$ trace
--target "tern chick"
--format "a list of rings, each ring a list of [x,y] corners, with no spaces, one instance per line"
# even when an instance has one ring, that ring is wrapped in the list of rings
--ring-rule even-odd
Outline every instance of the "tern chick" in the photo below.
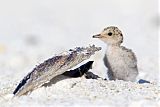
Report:
[[[128,49],[121,45],[123,41],[123,35],[121,31],[116,27],[115,26],[112,26],[105,28],[101,33],[93,36],[93,38],[98,38],[103,41],[103,42],[107,44],[107,49],[103,60],[105,65],[108,69],[108,76],[110,80],[114,80],[119,79],[117,80],[131,81],[135,81],[138,74],[137,61],[135,54],[131,51],[133,50]]]

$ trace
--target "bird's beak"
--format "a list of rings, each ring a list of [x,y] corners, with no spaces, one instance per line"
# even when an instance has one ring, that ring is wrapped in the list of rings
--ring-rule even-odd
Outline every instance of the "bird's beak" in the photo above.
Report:
[[[94,38],[101,38],[102,37],[101,34],[97,34],[92,36]]]

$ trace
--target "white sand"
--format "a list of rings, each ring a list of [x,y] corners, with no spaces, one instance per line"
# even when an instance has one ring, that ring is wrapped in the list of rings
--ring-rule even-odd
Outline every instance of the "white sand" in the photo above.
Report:
[[[8,107],[13,106],[11,107],[24,106],[48,106],[46,105],[53,106],[108,106],[115,107],[119,106],[128,107],[135,107],[135,105],[139,107],[146,104],[149,105],[146,107],[158,107],[158,101],[159,99],[158,94],[160,93],[160,89],[158,86],[151,84],[145,84],[141,85],[136,83],[120,81],[105,81],[100,79],[98,80],[89,79],[81,78],[73,78],[71,79],[65,79],[58,82],[48,87],[43,87],[38,89],[34,91],[28,95],[17,98],[15,96],[12,100],[12,94],[7,94],[3,95],[3,93],[1,93],[2,97],[0,97],[1,101],[0,99],[1,106]],[[10,90],[4,90],[9,92],[7,93],[10,93]]]

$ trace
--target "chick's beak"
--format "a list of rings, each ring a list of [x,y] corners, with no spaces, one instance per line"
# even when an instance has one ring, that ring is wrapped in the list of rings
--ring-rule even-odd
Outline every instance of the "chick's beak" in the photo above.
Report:
[[[92,36],[94,38],[101,38],[102,37],[101,34],[97,34]]]

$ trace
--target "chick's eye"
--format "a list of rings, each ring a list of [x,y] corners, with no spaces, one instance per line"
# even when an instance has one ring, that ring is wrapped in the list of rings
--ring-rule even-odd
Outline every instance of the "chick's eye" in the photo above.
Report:
[[[112,36],[112,33],[110,32],[107,34],[110,36]]]

